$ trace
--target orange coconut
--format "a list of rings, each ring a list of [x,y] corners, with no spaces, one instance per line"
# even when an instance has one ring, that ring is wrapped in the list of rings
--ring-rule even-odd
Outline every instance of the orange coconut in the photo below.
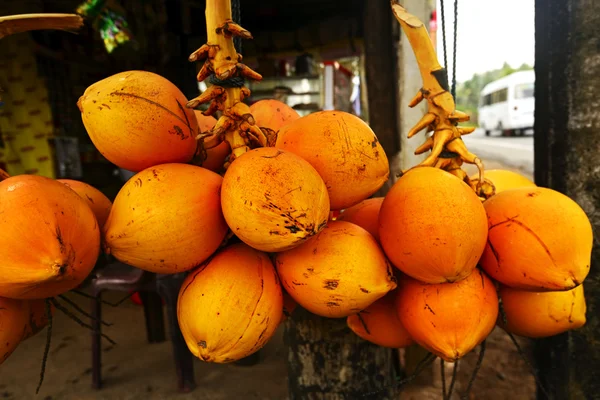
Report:
[[[116,196],[108,219],[104,228],[104,245],[105,251],[124,263],[152,272],[163,273],[174,273],[188,270],[204,262],[221,244],[228,230],[220,208],[220,190],[223,179],[220,175],[200,167],[183,164],[164,164],[143,170],[128,180]]]
[[[408,275],[427,283],[437,283],[458,281],[465,278],[474,270],[485,246],[487,235],[487,223],[485,211],[479,199],[468,185],[454,176],[440,169],[428,167],[419,167],[410,170],[401,177],[387,194],[382,204],[379,216],[379,231],[381,244],[393,265]]]
[[[453,362],[464,356],[486,338],[494,328],[499,311],[497,291],[493,282],[481,270],[477,269],[460,282],[436,284],[427,284],[406,276],[400,280],[396,303],[397,311],[400,321],[414,341],[423,347],[446,361]]]
[[[29,302],[23,300],[19,300],[0,297],[0,364],[2,364],[12,353],[24,338],[26,330],[26,326],[29,318]]]
[[[57,179],[61,182],[69,187],[76,192],[79,196],[83,198],[93,211],[101,229],[103,227],[110,212],[112,206],[112,202],[101,191],[86,183],[80,181],[68,179]]]
[[[524,187],[537,187],[536,184],[526,177],[518,173],[512,171],[499,169],[484,170],[484,178],[490,181],[494,185],[496,194],[510,189]],[[476,174],[469,178],[476,184],[479,180],[479,176]]]
[[[29,317],[26,325],[25,332],[24,340],[33,336],[39,332],[48,325],[49,320],[47,312],[46,299],[37,299],[35,300],[30,300],[28,301],[30,309],[29,313]],[[55,314],[54,313],[54,306],[50,306],[51,315]]]
[[[318,233],[326,225],[329,214],[329,200],[325,184],[315,169],[307,162],[293,153],[269,147],[252,150],[235,159],[225,174],[221,194],[221,204],[226,221],[235,235],[244,242],[259,250],[270,252],[283,251],[294,247]]]
[[[62,183],[46,177],[30,175],[18,175],[0,182],[0,244],[0,287],[0,296],[21,299],[38,299],[56,296],[77,287],[90,273],[96,262],[100,249],[100,233],[96,217],[86,202],[75,192]]]
[[[257,126],[258,126],[264,131],[266,130],[267,137],[276,140],[277,133],[283,126],[301,117],[293,108],[278,100],[272,99],[264,99],[256,102],[250,106],[250,110],[255,120]],[[274,142],[269,144],[274,146]]]
[[[309,114],[285,125],[278,133],[276,147],[295,153],[305,159],[319,172],[328,188],[332,210],[339,210],[348,208],[366,199],[382,187],[389,177],[388,159],[375,134],[366,123],[354,115],[340,111],[322,111]]]
[[[84,125],[94,145],[104,157],[119,167],[136,172],[158,164],[190,161],[196,150],[196,137],[198,133],[198,124],[193,110],[185,107],[187,100],[181,91],[172,83],[159,75],[145,71],[126,71],[111,76],[97,82],[87,88],[77,103],[82,115]]]
[[[511,287],[527,290],[541,291],[546,290],[565,290],[573,288],[581,283],[589,273],[593,240],[592,227],[585,213],[577,203],[563,194],[552,189],[537,187],[525,187],[502,192],[485,201],[484,206],[488,216],[489,224],[488,242],[480,262],[481,267],[494,279]]]
[[[383,197],[377,197],[375,198],[367,199],[343,211],[336,219],[353,223],[360,226],[365,229],[379,242],[379,212],[384,199]]]
[[[276,266],[284,288],[297,303],[312,313],[327,317],[338,318],[345,317],[363,310],[397,286],[390,266],[375,239],[364,229],[354,224],[343,221],[330,221],[325,229],[312,239],[293,249],[276,254]]]
[[[412,345],[414,342],[400,321],[395,307],[396,289],[378,300],[365,309],[356,314],[351,315],[347,317],[347,324],[352,331],[360,337],[377,345],[385,347],[396,348],[403,348]]]
[[[500,325],[509,332],[522,336],[532,338],[539,338],[557,335],[564,332],[582,327],[586,322],[586,305],[583,284],[567,291],[541,292],[535,292],[516,289],[501,285],[499,292],[506,318],[506,326],[500,318]]]
[[[242,243],[236,243],[221,250],[213,257],[188,275],[180,290],[177,313],[182,334],[191,352],[200,359],[207,362],[222,363],[236,361],[248,356],[263,347],[275,332],[282,318],[283,301],[281,287],[274,267],[267,254],[257,251]]]
[[[201,164],[201,166],[215,172],[220,172],[223,168],[226,159],[231,152],[229,144],[225,141],[224,141],[214,147],[206,149],[206,159]],[[217,121],[213,116],[204,116],[201,111],[195,110],[195,114],[198,122],[200,132],[207,132],[213,128]]]

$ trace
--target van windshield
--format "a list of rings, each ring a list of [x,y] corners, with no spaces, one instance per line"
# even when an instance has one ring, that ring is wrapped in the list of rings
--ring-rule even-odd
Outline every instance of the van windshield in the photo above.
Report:
[[[515,98],[518,99],[523,99],[530,98],[534,97],[534,83],[526,83],[524,84],[520,84],[515,86]]]

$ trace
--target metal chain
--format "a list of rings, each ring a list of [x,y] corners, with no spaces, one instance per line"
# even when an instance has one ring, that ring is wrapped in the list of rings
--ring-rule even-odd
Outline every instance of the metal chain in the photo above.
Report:
[[[457,27],[458,5],[458,0],[454,0],[454,12],[453,35],[453,58],[452,79],[451,94],[456,100],[456,65],[457,43]]]
[[[239,25],[241,25],[241,11],[240,0],[232,0],[232,20]],[[235,37],[234,40],[234,45],[237,53],[241,53],[242,49],[242,39],[239,37]]]

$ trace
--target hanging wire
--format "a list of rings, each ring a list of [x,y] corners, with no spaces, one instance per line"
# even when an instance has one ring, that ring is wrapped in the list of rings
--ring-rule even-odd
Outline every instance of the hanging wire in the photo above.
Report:
[[[453,45],[452,74],[451,93],[454,98],[456,98],[456,64],[457,42],[457,27],[458,5],[458,0],[454,0],[454,7],[453,36]],[[442,28],[443,57],[444,64],[444,68],[448,71],[447,50],[446,34],[445,23],[444,0],[440,0],[440,5]]]
[[[446,387],[445,368],[445,364],[444,359],[440,358],[440,371],[441,375],[442,391],[442,396],[444,400],[445,400],[446,396]]]
[[[452,79],[451,94],[456,100],[456,71],[457,37],[457,27],[458,5],[458,0],[454,0],[454,10],[453,33],[453,58]]]
[[[447,60],[447,49],[446,36],[445,21],[444,4],[444,0],[440,0],[440,5],[442,28],[442,36],[443,50],[443,54],[444,68],[448,69],[447,68],[448,65]]]

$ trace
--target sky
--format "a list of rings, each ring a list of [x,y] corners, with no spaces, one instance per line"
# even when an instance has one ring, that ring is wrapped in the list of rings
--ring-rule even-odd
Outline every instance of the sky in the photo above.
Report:
[[[456,75],[458,82],[463,82],[469,79],[476,73],[480,73],[499,68],[506,62],[515,68],[525,63],[533,65],[534,61],[535,30],[534,11],[534,0],[458,0],[457,58]],[[452,56],[454,0],[437,0],[438,25],[437,38],[437,48],[439,60],[443,65],[441,9],[440,2],[444,1],[446,37],[448,52],[448,77],[452,78]]]

